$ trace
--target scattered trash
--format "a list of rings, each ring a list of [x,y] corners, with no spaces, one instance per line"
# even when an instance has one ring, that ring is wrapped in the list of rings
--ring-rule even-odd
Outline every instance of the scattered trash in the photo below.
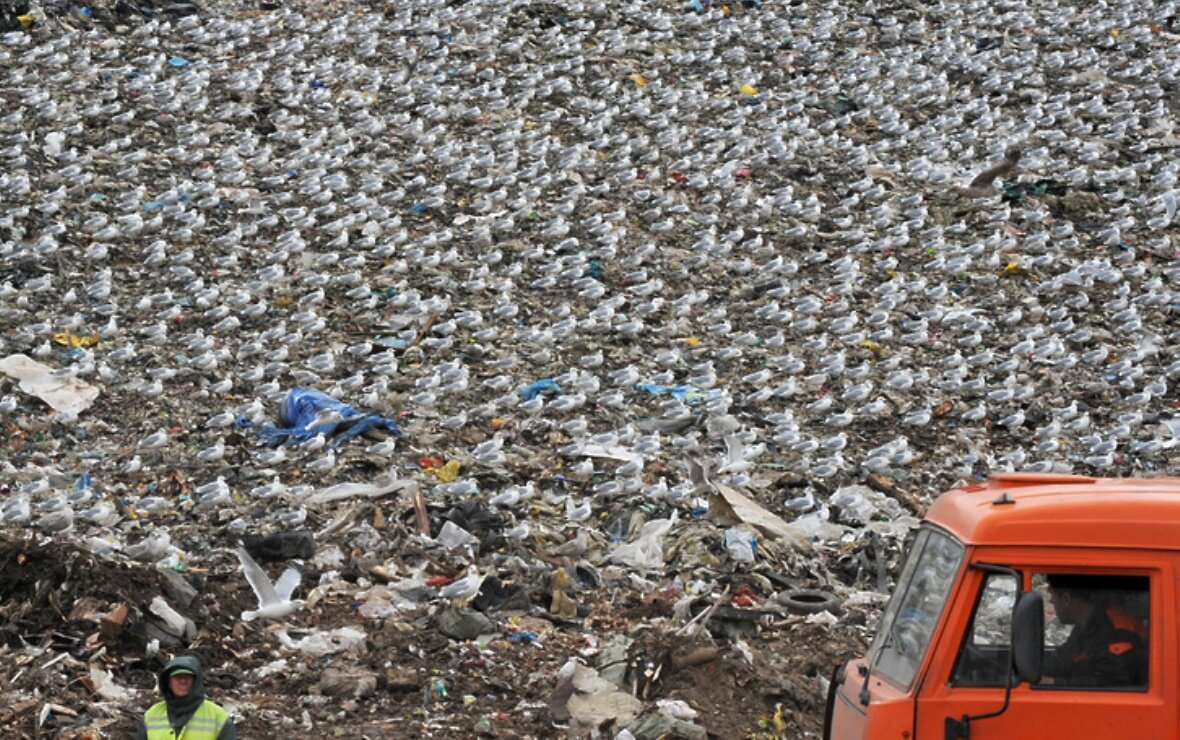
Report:
[[[791,546],[800,549],[807,549],[810,545],[808,539],[793,523],[789,523],[761,507],[748,497],[733,487],[722,483],[711,483],[706,476],[704,468],[696,461],[689,461],[693,481],[698,489],[709,493],[709,516],[719,522],[729,524],[746,524],[767,536],[782,540]]]
[[[600,727],[609,722],[624,724],[641,713],[644,705],[638,699],[620,690],[612,683],[600,677],[594,669],[573,661],[567,675],[561,678],[549,698],[549,709],[558,721],[569,721],[573,732],[586,732]]]
[[[1062,24],[1057,5],[783,3],[729,0],[646,5],[406,3],[332,11],[319,3],[131,0],[59,3],[0,0],[0,53],[6,76],[0,143],[0,725],[21,737],[129,737],[162,665],[179,653],[203,654],[211,680],[248,737],[330,734],[378,737],[520,736],[816,736],[823,716],[824,677],[840,656],[864,652],[909,534],[935,493],[995,470],[1121,475],[1167,474],[1180,444],[1177,203],[1180,199],[1173,80],[1178,62],[1174,12],[1151,3],[1097,5]]]

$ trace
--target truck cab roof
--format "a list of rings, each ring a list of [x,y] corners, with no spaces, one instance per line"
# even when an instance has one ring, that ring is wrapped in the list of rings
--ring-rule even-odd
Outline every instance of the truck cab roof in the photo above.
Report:
[[[990,475],[986,482],[964,486],[939,496],[926,514],[926,520],[946,529],[968,544],[987,545],[1072,546],[1180,550],[1180,477],[1113,479],[1066,475],[1047,475],[1028,473],[998,473]]]

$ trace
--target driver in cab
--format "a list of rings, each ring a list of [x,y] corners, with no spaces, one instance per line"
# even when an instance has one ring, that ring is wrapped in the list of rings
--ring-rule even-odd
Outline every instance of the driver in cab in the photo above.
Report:
[[[1117,688],[1142,687],[1147,685],[1147,631],[1145,623],[1134,614],[1133,602],[1147,592],[1146,579],[1113,578],[1071,574],[1052,574],[1047,576],[1049,596],[1060,622],[1073,627],[1069,636],[1044,662],[1042,683],[1065,687],[1094,687]],[[1144,581],[1142,589],[1128,588],[1128,582]]]

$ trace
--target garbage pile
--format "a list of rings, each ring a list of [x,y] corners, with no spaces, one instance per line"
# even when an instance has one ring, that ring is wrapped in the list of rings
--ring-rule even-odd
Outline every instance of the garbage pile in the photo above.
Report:
[[[247,737],[306,731],[397,737],[803,737],[818,731],[830,666],[863,649],[912,529],[937,492],[995,469],[1118,475],[1176,474],[1180,436],[1177,6],[1136,0],[1079,9],[1068,3],[743,2],[362,4],[0,1],[0,568],[0,724],[31,737],[123,737],[153,700],[154,674],[173,654],[198,653],[207,669],[205,684]]]

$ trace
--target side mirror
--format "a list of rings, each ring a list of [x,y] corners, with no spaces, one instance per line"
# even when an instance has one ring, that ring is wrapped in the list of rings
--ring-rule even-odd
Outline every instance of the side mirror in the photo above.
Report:
[[[1044,610],[1043,599],[1039,593],[1030,591],[1019,594],[1014,610],[1012,625],[1012,640],[1013,660],[1016,673],[1020,681],[1034,684],[1039,682],[1042,676],[1043,643],[1044,635]]]

